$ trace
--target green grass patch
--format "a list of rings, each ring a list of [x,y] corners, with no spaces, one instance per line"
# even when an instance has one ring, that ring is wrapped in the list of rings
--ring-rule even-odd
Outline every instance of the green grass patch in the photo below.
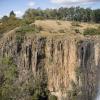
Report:
[[[100,35],[100,30],[99,26],[96,30],[96,28],[86,28],[83,33],[85,35]]]

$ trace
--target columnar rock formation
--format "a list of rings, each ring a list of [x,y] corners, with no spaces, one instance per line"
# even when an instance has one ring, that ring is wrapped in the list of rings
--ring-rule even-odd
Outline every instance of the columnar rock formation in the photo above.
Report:
[[[15,63],[16,63],[19,73],[18,82],[21,83],[26,83],[30,82],[29,79],[31,80],[31,74],[35,76],[33,77],[38,77],[38,74],[42,74],[41,75],[40,79],[43,80],[42,79],[46,80],[48,89],[52,94],[57,96],[59,100],[94,100],[98,91],[99,76],[100,64],[99,66],[100,54],[100,38],[90,37],[85,37],[81,38],[77,36],[75,36],[71,37],[66,35],[62,36],[39,36],[37,35],[24,37],[22,43],[17,43],[16,40],[15,35],[10,35],[4,39],[1,40],[0,51],[0,58],[2,58],[5,56],[9,56],[13,57]],[[28,100],[26,94],[26,97],[24,96],[18,100]]]

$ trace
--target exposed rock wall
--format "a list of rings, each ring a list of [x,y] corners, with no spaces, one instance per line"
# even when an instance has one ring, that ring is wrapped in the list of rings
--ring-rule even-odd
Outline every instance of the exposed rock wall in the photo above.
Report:
[[[1,41],[0,50],[0,57],[9,56],[13,57],[14,60],[18,68],[19,74],[18,82],[21,83],[28,83],[31,78],[30,73],[34,75],[35,76],[37,76],[37,73],[41,75],[41,79],[45,77],[41,74],[45,73],[47,82],[47,86],[50,92],[58,97],[59,100],[80,100],[81,97],[81,100],[94,100],[98,91],[97,88],[98,88],[99,78],[99,73],[100,65],[99,67],[100,58],[99,54],[100,50],[100,46],[99,37],[98,39],[94,38],[93,39],[89,38],[85,38],[79,39],[76,37],[70,38],[72,37],[62,36],[38,36],[28,37],[24,37],[22,43],[17,43],[16,41],[16,37],[12,35]],[[20,100],[29,100],[23,97],[24,98],[20,98]]]

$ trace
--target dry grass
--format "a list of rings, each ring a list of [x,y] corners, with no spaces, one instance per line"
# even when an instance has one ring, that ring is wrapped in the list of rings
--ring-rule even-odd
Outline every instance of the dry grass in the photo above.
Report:
[[[62,21],[57,22],[59,21],[50,20],[47,20],[43,21],[37,21],[34,23],[38,26],[40,26],[44,29],[42,30],[50,33],[59,33],[60,30],[68,31],[70,29],[71,25],[69,22],[64,23],[66,22]],[[58,25],[58,23],[59,23],[59,24]]]
[[[1,21],[0,24],[1,25],[2,25]]]
[[[40,21],[42,20],[38,20],[34,23],[38,26],[41,26],[43,30],[42,31],[41,33],[45,32],[43,33],[48,34],[54,34],[58,33],[59,34],[62,29],[62,33],[71,33],[69,34],[74,33],[76,32],[73,30],[77,29],[81,31],[79,32],[83,32],[84,29],[89,28],[96,28],[100,25],[99,24],[87,23],[79,23],[80,26],[79,27],[77,26],[72,26],[71,22],[72,23],[71,21],[65,21],[51,20],[44,20]]]
[[[56,36],[54,35],[58,36],[62,36],[66,34],[66,35],[71,37],[75,36],[79,37],[77,36],[81,37],[79,36],[84,37],[82,35],[75,32],[75,30],[79,30],[80,33],[82,33],[84,29],[91,28],[98,28],[100,25],[99,24],[89,23],[79,23],[80,26],[73,26],[71,21],[66,21],[52,20],[36,20],[38,21],[34,21],[36,22],[31,24],[31,25],[35,24],[36,25],[42,29],[39,34],[36,34],[36,35],[51,36]],[[16,30],[17,28],[18,30],[18,27],[4,34],[3,38],[2,39],[2,40],[6,40],[4,39],[7,38],[13,35],[14,35],[14,34]],[[35,34],[32,34],[28,36],[32,37],[30,36],[33,35],[32,36]]]

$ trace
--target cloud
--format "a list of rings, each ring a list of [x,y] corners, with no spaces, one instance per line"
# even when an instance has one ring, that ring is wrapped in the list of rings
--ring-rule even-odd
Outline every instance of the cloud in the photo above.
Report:
[[[19,10],[18,11],[14,11],[14,13],[15,13],[17,17],[22,17],[24,13],[25,12],[23,12]]]
[[[35,6],[35,2],[33,1],[29,1],[28,6],[31,8]]]
[[[60,4],[74,4],[81,3],[79,4],[86,3],[91,3],[96,2],[100,2],[100,0],[49,0],[53,3]]]

